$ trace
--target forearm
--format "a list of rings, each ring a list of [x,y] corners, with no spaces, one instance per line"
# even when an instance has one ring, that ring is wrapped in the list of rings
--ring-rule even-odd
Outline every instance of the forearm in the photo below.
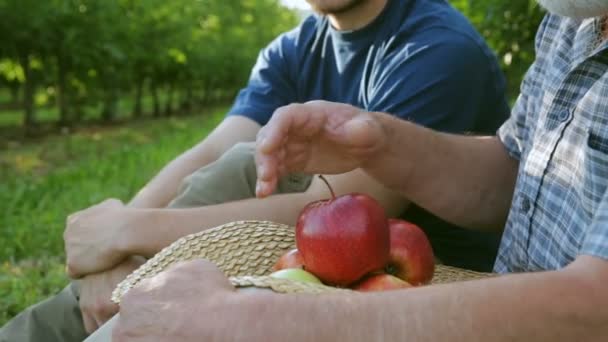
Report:
[[[604,309],[608,299],[600,284],[587,281],[571,272],[558,271],[545,273],[512,275],[492,279],[360,295],[288,296],[268,296],[268,305],[260,305],[258,319],[276,322],[276,336],[289,336],[291,341],[333,341],[338,340],[361,341],[412,341],[416,342],[429,341],[471,342],[478,341],[545,341],[549,342],[572,341],[604,341],[607,332],[608,312]],[[261,341],[277,341],[286,339],[263,339],[267,331],[249,332]],[[306,317],[306,324],[296,324],[302,317]]]
[[[411,123],[382,114],[376,114],[387,131],[388,141],[385,151],[365,164],[364,168],[370,175],[384,183],[388,187],[397,190],[410,200],[440,217],[458,225],[488,230],[497,230],[502,229],[510,207],[517,173],[518,162],[509,156],[498,139],[494,137],[473,137],[439,133]]]
[[[130,228],[125,236],[126,253],[151,257],[162,249],[181,237],[221,225],[229,222],[243,220],[269,220],[281,223],[291,224],[295,223],[296,211],[306,203],[297,195],[277,195],[262,201],[252,199],[202,207],[182,209],[144,209],[142,218],[137,225]]]
[[[125,240],[125,253],[151,256],[182,236],[194,233],[230,222],[240,220],[267,220],[291,225],[295,225],[298,215],[306,204],[315,201],[330,198],[330,193],[325,184],[317,179],[313,179],[309,189],[303,193],[282,194],[263,199],[250,199],[194,208],[182,209],[142,209],[138,214],[140,218],[137,223],[128,229]],[[366,193],[376,198],[385,209],[388,217],[395,217],[406,207],[407,202],[395,193],[391,192],[360,170],[357,170],[346,174],[327,177],[337,195],[355,191]]]

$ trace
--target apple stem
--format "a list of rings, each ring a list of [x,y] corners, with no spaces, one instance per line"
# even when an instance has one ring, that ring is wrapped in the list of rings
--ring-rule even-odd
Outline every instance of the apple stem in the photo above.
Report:
[[[327,180],[323,175],[319,175],[319,177],[326,185],[329,189],[331,193],[332,198],[334,201],[336,197],[333,189]]]

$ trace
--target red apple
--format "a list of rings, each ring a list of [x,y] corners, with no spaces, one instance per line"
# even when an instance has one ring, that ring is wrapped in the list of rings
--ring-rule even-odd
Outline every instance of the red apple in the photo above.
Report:
[[[425,233],[417,226],[406,221],[394,219],[389,219],[390,239],[390,260],[386,269],[387,273],[393,274],[399,278],[406,281],[415,286],[429,283],[433,276],[435,267],[433,250],[429,241]]]
[[[405,281],[399,278],[389,274],[374,274],[367,277],[353,287],[354,290],[364,292],[384,291],[401,289],[413,287],[412,285]]]
[[[327,284],[341,286],[346,286],[356,281],[366,274],[383,268],[389,260],[389,237],[388,222],[383,208],[372,198],[363,194],[354,193],[341,196],[336,198],[328,183],[333,199],[319,201],[311,203],[304,208],[299,217],[296,226],[296,245],[303,258],[306,270],[314,274]]]
[[[297,249],[293,249],[281,256],[273,267],[274,272],[283,269],[298,268],[303,269],[304,263],[301,253]]]

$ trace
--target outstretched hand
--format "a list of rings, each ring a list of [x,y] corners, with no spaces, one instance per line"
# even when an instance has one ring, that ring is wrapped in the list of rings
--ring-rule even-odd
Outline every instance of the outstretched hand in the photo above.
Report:
[[[350,105],[323,101],[314,101],[303,104],[295,104],[279,108],[265,127],[261,129],[257,136],[256,159],[258,178],[256,192],[258,197],[264,197],[272,194],[280,177],[291,172],[338,174],[351,171],[364,165],[370,158],[384,149],[387,143],[385,129],[373,114]]]

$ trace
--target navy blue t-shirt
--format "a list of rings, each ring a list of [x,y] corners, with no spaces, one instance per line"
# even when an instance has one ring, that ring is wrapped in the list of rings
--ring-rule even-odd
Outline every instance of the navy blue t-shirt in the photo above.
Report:
[[[370,24],[359,30],[346,32],[334,29],[326,17],[315,15],[308,17],[297,28],[278,37],[261,51],[246,88],[242,89],[228,115],[242,115],[250,118],[262,125],[266,124],[277,108],[291,103],[321,100],[347,103],[372,111],[386,112],[437,130],[449,132],[469,132],[493,134],[508,116],[509,110],[505,97],[505,82],[494,55],[468,21],[459,13],[443,0],[389,0],[381,14]],[[412,205],[406,217],[419,224],[430,234],[436,254],[447,263],[457,266],[483,270],[491,269],[500,236],[466,231],[453,227]]]

